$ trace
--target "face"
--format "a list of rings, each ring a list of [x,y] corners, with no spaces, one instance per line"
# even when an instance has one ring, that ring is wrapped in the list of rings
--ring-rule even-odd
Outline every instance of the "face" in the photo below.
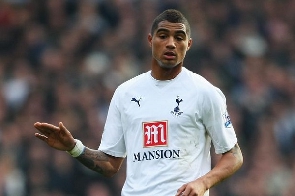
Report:
[[[180,23],[172,23],[167,21],[163,21],[158,24],[158,28],[157,28],[152,36],[151,33],[148,37],[149,43],[152,49],[153,58],[160,67],[165,68],[172,68],[182,63],[186,54],[190,47],[192,42],[191,38],[189,38],[186,32],[186,28],[184,24]]]

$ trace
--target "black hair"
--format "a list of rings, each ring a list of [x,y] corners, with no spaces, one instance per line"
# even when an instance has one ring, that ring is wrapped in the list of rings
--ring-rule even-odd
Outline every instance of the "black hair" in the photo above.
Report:
[[[154,20],[152,24],[151,31],[152,36],[154,32],[158,27],[158,24],[163,21],[167,21],[173,23],[180,23],[184,24],[186,28],[186,32],[189,38],[190,36],[190,31],[191,33],[190,25],[188,21],[185,17],[180,11],[173,9],[168,9],[166,10],[157,16]]]

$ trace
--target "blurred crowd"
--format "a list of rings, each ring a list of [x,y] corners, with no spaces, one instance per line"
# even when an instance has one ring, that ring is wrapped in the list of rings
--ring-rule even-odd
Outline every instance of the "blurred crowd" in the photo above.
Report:
[[[99,145],[110,100],[114,91],[119,84],[149,69],[151,54],[147,38],[153,18],[166,8],[176,8],[183,12],[190,22],[192,31],[193,45],[186,57],[185,67],[203,76],[223,91],[227,98],[228,109],[244,155],[244,164],[240,171],[231,178],[211,189],[211,196],[293,196],[295,191],[295,16],[295,0],[107,0],[0,0],[0,196],[119,196],[125,177],[125,162],[118,174],[112,178],[105,178],[96,173],[85,168],[67,153],[51,149],[46,144],[35,138],[33,125],[36,121],[57,124],[62,121],[75,137],[81,139],[85,145],[96,149]],[[213,165],[218,157],[212,149]]]

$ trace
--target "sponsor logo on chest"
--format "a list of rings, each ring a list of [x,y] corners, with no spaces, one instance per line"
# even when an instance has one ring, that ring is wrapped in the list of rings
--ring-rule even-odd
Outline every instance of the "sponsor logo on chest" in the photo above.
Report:
[[[154,122],[143,122],[143,147],[150,147],[163,146],[167,146],[168,144],[167,137],[168,139],[168,121],[158,121]]]
[[[143,148],[148,148],[153,150],[151,150],[138,152],[134,153],[133,158],[133,162],[137,162],[154,160],[163,159],[176,159],[180,158],[180,150],[178,149],[157,149],[157,147],[167,147],[168,145],[168,122],[169,121],[166,120],[162,121],[144,122],[142,123],[143,133]]]

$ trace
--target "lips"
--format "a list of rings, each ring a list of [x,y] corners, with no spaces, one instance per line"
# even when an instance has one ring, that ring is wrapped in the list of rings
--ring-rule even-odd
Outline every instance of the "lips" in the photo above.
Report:
[[[174,59],[176,57],[176,53],[172,51],[168,51],[164,53],[165,58],[168,59]]]
[[[176,56],[176,54],[172,51],[168,51],[164,53],[164,55],[171,56]]]

